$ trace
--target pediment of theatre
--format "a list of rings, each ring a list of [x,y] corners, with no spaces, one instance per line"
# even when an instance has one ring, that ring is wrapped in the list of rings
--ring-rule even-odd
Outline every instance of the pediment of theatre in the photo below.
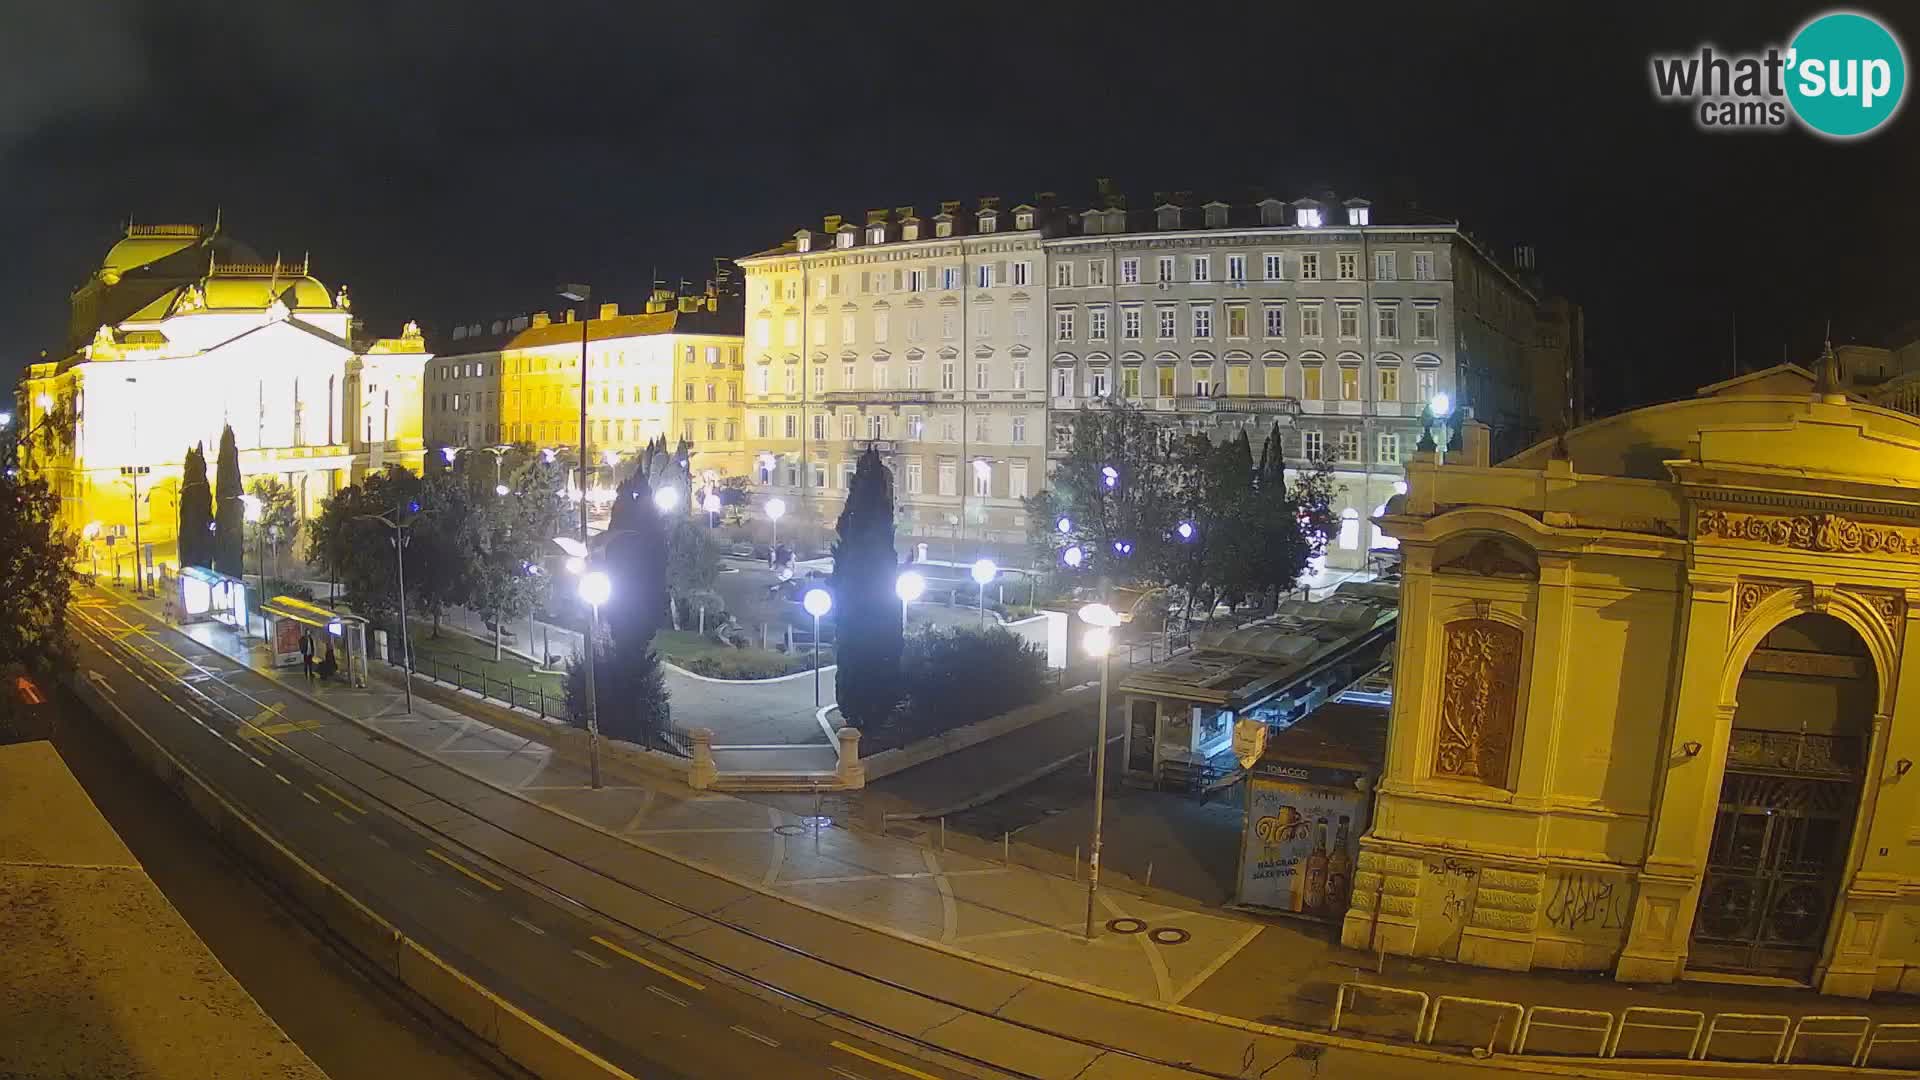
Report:
[[[261,361],[315,359],[343,362],[353,351],[349,344],[332,334],[294,318],[267,322],[206,348],[198,356],[226,360],[241,358]]]
[[[1868,406],[1814,401],[1779,418],[1702,425],[1684,455],[1666,462],[1673,479],[1685,486],[1690,500],[1813,506],[1829,500],[1886,504],[1884,508],[1920,516],[1920,421],[1905,414]]]

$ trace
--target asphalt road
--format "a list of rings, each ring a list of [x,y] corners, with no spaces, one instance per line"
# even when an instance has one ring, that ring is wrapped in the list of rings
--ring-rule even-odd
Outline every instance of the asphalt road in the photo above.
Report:
[[[472,1046],[451,1021],[441,1018],[315,932],[290,910],[290,901],[216,841],[204,823],[165,785],[145,771],[122,743],[73,700],[62,694],[53,704],[62,717],[49,734],[63,760],[151,878],[230,973],[322,1070],[337,1078],[390,1075],[419,1080],[498,1080],[526,1075],[496,1060],[490,1049]]]
[[[512,877],[403,817],[333,768],[345,751],[326,740],[326,728],[339,721],[257,675],[177,635],[147,635],[142,616],[107,591],[85,590],[75,607],[81,664],[104,698],[305,860],[422,944],[536,1017],[639,1076],[872,1077],[876,1075],[956,1075],[919,1060],[901,1069],[897,1051],[876,1046],[721,984],[649,950],[645,942]],[[396,782],[381,788],[420,816],[433,797],[427,787]]]

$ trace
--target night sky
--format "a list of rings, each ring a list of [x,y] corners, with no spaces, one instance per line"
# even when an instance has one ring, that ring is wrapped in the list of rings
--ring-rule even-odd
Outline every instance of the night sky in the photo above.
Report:
[[[1753,2],[1577,5],[1556,3],[1025,5],[531,3],[460,0],[303,4],[190,0],[9,0],[0,58],[0,377],[61,342],[67,292],[86,278],[129,215],[141,222],[204,220],[222,206],[228,231],[266,254],[310,252],[322,282],[349,285],[370,330],[391,334],[409,316],[432,328],[551,305],[557,280],[588,280],[604,298],[637,305],[652,274],[703,281],[711,259],[766,248],[823,213],[1001,194],[1016,202],[1045,189],[1084,203],[1097,176],[1111,176],[1139,202],[1155,191],[1264,188],[1289,198],[1321,186],[1456,216],[1498,247],[1530,241],[1552,286],[1586,305],[1595,401],[1608,408],[1676,395],[1728,372],[1737,318],[1740,361],[1750,367],[1811,355],[1830,315],[1836,340],[1876,341],[1920,314],[1920,117],[1913,106],[1871,139],[1838,145],[1801,132],[1714,136],[1696,131],[1685,108],[1657,104],[1648,85],[1648,52],[1780,44],[1822,5]],[[1887,4],[1863,8],[1891,21],[1914,54],[1920,22]]]

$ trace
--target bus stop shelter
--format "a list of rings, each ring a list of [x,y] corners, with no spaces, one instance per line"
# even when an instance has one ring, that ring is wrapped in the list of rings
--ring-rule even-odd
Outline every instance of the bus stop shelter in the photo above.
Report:
[[[352,686],[366,686],[368,681],[367,620],[357,616],[336,612],[296,597],[278,595],[260,606],[266,626],[266,637],[275,666],[299,666],[303,660],[300,644],[303,635],[314,635],[316,659],[324,653],[326,644],[330,639],[341,671]]]

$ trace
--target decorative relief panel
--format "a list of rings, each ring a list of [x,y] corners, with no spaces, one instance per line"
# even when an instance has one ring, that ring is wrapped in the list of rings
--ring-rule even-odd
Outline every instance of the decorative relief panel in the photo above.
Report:
[[[1791,583],[1777,581],[1742,579],[1736,589],[1734,621],[1735,626],[1740,625],[1749,613],[1762,601],[1775,592],[1794,587]]]
[[[1895,644],[1901,642],[1901,629],[1905,620],[1904,597],[1896,593],[1860,590],[1856,593],[1871,606],[1885,623]]]
[[[1443,685],[1434,771],[1436,775],[1505,786],[1514,728],[1523,633],[1517,628],[1489,618],[1457,620],[1445,626]]]
[[[1807,551],[1858,554],[1884,553],[1920,556],[1920,529],[1862,523],[1835,514],[1812,514],[1791,516],[1736,513],[1710,509],[1700,511],[1697,518],[1697,535],[1702,538],[1712,537],[1748,541]]]

